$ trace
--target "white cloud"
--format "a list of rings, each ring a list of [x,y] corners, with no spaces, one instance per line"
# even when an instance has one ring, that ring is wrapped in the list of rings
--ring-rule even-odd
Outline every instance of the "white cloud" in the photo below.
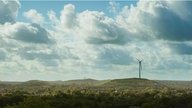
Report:
[[[7,0],[1,0],[0,3],[0,24],[3,24],[7,22],[14,23],[16,19],[18,12],[19,7],[20,9],[20,3],[16,0],[11,0],[5,1]]]
[[[111,61],[107,63],[118,64],[128,64],[129,61],[125,62],[121,59],[125,56],[125,52],[127,53],[127,57],[130,58],[130,62],[132,61],[131,59],[136,58],[138,54],[136,50],[128,46],[129,45],[134,44],[136,49],[151,49],[148,51],[142,51],[140,57],[147,56],[147,60],[148,64],[153,64],[153,60],[149,59],[152,58],[160,60],[158,56],[156,56],[163,52],[159,51],[164,51],[163,55],[169,55],[173,54],[169,46],[164,45],[165,43],[145,45],[146,44],[144,40],[152,40],[158,43],[157,39],[164,39],[171,40],[166,37],[159,38],[164,34],[160,34],[162,29],[157,29],[157,25],[153,25],[153,22],[158,22],[155,20],[161,21],[162,18],[161,12],[165,12],[169,13],[170,12],[167,7],[169,5],[165,2],[152,2],[138,2],[137,7],[131,6],[130,10],[126,5],[119,14],[119,16],[115,20],[106,16],[103,12],[91,11],[84,11],[80,13],[75,13],[75,7],[71,4],[63,7],[70,7],[69,10],[74,14],[72,15],[63,14],[60,16],[72,19],[77,22],[71,25],[76,29],[68,27],[69,31],[63,33],[63,36],[70,38],[71,43],[67,44],[71,47],[72,45],[79,56],[82,50],[78,50],[84,48],[89,49],[89,52],[83,52],[85,56],[83,59],[86,60],[86,54],[92,54],[95,56],[91,59],[97,63],[102,57],[103,62]],[[142,48],[140,47],[135,40],[139,40],[139,41],[146,46]],[[113,56],[118,52],[122,52],[120,56],[115,58]],[[123,45],[120,51],[117,47],[112,47],[116,45]],[[107,56],[111,56],[113,58],[105,59],[104,56],[107,58]],[[126,51],[125,51],[125,47],[131,48]],[[110,50],[105,46],[111,46]],[[97,45],[101,47],[100,49],[97,49]],[[62,12],[68,10],[64,8]],[[55,16],[54,14],[54,19],[58,19]],[[93,45],[93,47],[85,47]],[[74,47],[73,45],[80,45]],[[152,51],[157,48],[158,50]],[[82,56],[78,57],[82,59]],[[81,40],[82,42],[77,43]],[[165,57],[161,60],[166,59]],[[60,29],[65,29],[64,27]],[[123,62],[121,63],[117,61]],[[156,68],[158,64],[155,66]],[[160,46],[162,45],[165,47]],[[157,23],[163,23],[159,22]],[[96,59],[93,58],[96,57]],[[59,35],[62,33],[58,34]]]
[[[107,64],[123,65],[129,65],[133,63],[133,58],[130,54],[130,52],[126,49],[119,48],[115,48],[111,47],[113,48],[107,47],[109,48],[103,48],[99,55],[99,58],[98,59],[102,62],[106,63]]]
[[[123,26],[129,28],[128,30],[136,35],[142,39],[152,40],[155,39],[160,39],[172,41],[183,41],[192,40],[191,36],[188,34],[191,34],[192,22],[191,20],[188,20],[192,17],[192,13],[188,10],[191,10],[191,3],[186,2],[182,2],[180,3],[172,1],[173,2],[165,1],[151,1],[143,2],[141,1],[137,3],[137,6],[131,6],[131,8],[127,11],[129,12],[127,16],[126,17],[121,15],[117,17],[117,21]]]
[[[50,10],[50,12],[49,10],[47,14],[48,16],[51,21],[52,22],[54,23],[52,24],[58,24],[59,22],[59,21],[56,16],[56,13],[52,10]]]
[[[23,15],[28,19],[32,20],[33,23],[40,23],[40,24],[44,22],[44,18],[42,14],[38,13],[35,9],[31,9],[27,12],[24,12]]]
[[[77,22],[76,21],[75,6],[71,4],[68,4],[67,6],[66,4],[61,12],[60,20],[62,25],[66,28],[63,29],[68,29],[69,27],[69,29],[74,27],[74,24],[75,26]]]
[[[109,3],[110,7],[109,8],[109,12],[113,13],[115,15],[119,13],[120,9],[120,4],[119,3],[110,1]]]
[[[75,12],[75,5],[69,4],[64,6],[63,10],[61,10],[59,18],[53,10],[47,12],[49,18],[52,23],[52,27],[44,28],[37,24],[32,23],[32,24],[20,22],[15,22],[15,16],[12,21],[0,19],[1,24],[0,25],[0,62],[2,62],[1,68],[10,75],[9,71],[17,71],[17,75],[24,76],[24,72],[31,76],[31,79],[35,78],[35,74],[44,79],[46,78],[51,79],[49,75],[55,76],[55,79],[59,78],[61,79],[70,77],[77,78],[82,78],[81,75],[84,72],[100,79],[110,78],[123,77],[131,77],[137,75],[138,64],[135,58],[143,59],[143,71],[146,72],[146,75],[167,73],[167,71],[171,71],[175,74],[179,74],[176,70],[190,72],[192,66],[191,59],[192,51],[190,50],[192,46],[191,41],[192,38],[186,34],[191,34],[191,30],[192,24],[190,20],[191,14],[188,10],[192,6],[185,4],[175,4],[174,2],[162,1],[147,1],[145,2],[139,1],[136,6],[126,6],[119,10],[114,10],[120,5],[110,1],[112,7],[117,16],[113,18],[109,17],[103,12],[85,10],[81,12]],[[27,17],[33,20],[32,22],[40,23],[44,22],[44,17],[35,10],[31,10],[23,14]],[[0,14],[4,15],[1,10]],[[10,69],[8,68],[14,67],[14,69]],[[103,76],[102,78],[98,77]]]
[[[13,24],[7,23],[1,26],[0,27],[1,28],[0,33],[3,35],[1,36],[9,37],[9,38],[25,42],[34,43],[46,43],[50,42],[49,35],[49,33],[43,28],[39,25],[37,24],[19,23],[20,22]]]
[[[102,12],[93,11],[89,11],[87,10],[80,13],[76,13],[75,10],[75,6],[70,4],[69,5],[65,5],[63,10],[61,12],[60,20],[56,17],[53,11],[51,11],[48,13],[50,20],[55,24],[55,30],[58,32],[63,32],[62,34],[66,36],[66,35],[70,35],[75,39],[82,41],[84,41],[91,44],[124,44],[128,41],[131,36],[128,31],[118,25],[117,24],[113,19],[108,17]],[[81,38],[82,39],[77,39],[77,38]]]
[[[79,26],[78,33],[83,37],[86,42],[93,44],[125,44],[128,40],[130,38],[126,38],[129,33],[123,28],[119,27],[113,19],[106,16],[105,15],[105,14],[101,12],[91,11],[84,11],[78,15]]]

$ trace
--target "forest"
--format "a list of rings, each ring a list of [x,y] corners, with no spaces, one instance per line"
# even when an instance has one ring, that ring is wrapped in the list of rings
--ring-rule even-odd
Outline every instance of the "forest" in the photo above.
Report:
[[[192,94],[191,81],[186,82],[178,81],[158,81],[143,79],[122,79],[112,80],[100,81],[89,79],[85,80],[61,81],[48,82],[44,81],[37,81],[37,80],[25,82],[0,82],[0,108],[192,108]]]

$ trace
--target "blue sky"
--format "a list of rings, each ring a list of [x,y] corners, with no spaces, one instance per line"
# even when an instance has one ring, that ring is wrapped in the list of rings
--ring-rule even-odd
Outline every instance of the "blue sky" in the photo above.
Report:
[[[81,1],[28,1],[24,0],[20,1],[14,0],[10,1],[5,0],[0,2],[0,60],[0,80],[9,81],[44,80],[65,80],[89,78],[101,80],[107,79],[132,78],[138,77],[138,63],[137,59],[143,59],[142,66],[142,77],[144,78],[162,80],[192,80],[192,30],[192,19],[191,21],[192,13],[192,2],[170,1],[148,1],[144,0],[136,1]]]
[[[47,11],[51,10],[55,11],[57,16],[61,15],[60,14],[60,11],[63,9],[64,5],[71,4],[75,5],[76,9],[76,12],[81,12],[86,10],[93,11],[97,11],[104,12],[107,16],[112,17],[114,17],[114,13],[110,12],[110,6],[109,1],[72,1],[68,0],[70,1],[57,1],[59,2],[51,1],[20,1],[21,5],[22,5],[20,9],[19,10],[18,17],[18,21],[22,21],[26,20],[23,16],[23,12],[27,11],[31,9],[35,9],[38,10],[39,13],[42,13],[46,18],[47,12]],[[125,6],[136,5],[137,1],[128,1],[130,2],[122,1],[118,1],[119,8],[119,12],[121,8]]]

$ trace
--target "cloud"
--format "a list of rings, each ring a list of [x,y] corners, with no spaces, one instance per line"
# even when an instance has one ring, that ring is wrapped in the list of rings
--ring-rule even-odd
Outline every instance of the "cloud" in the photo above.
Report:
[[[189,43],[170,43],[168,44],[173,53],[185,55],[192,55],[192,46],[191,42]]]
[[[74,24],[75,26],[77,22],[76,21],[75,6],[71,4],[68,4],[67,6],[66,4],[61,12],[60,20],[62,25],[66,28],[63,29],[69,29],[74,27]]]
[[[120,8],[119,6],[121,5],[119,3],[110,1],[109,3],[110,7],[109,8],[109,12],[110,12],[116,15],[118,12],[119,14]]]
[[[43,47],[41,48],[42,49],[36,48],[32,48],[28,47],[30,48],[24,48],[20,51],[20,55],[21,57],[26,59],[29,60],[39,59],[40,60],[45,60],[58,59],[59,58],[57,54],[54,52],[53,51],[51,48],[48,48],[44,47],[45,48],[47,49],[43,49]]]
[[[184,62],[188,62],[186,63],[191,64],[192,62],[192,55],[184,55],[182,58]]]
[[[114,20],[106,16],[105,15],[105,14],[101,12],[91,11],[85,11],[81,13],[80,13],[78,17],[79,23],[79,32],[82,37],[84,37],[84,38],[87,43],[94,44],[124,44],[128,41],[128,37],[126,40],[126,36],[128,35],[128,32],[122,28],[117,25]]]
[[[126,51],[125,49],[113,48],[104,48],[103,51],[101,51],[98,59],[101,59],[99,60],[107,64],[123,65],[128,65],[132,64],[133,60],[133,57],[130,56],[130,52]]]
[[[64,18],[62,19],[68,19],[68,18],[72,19],[77,23],[71,23],[73,28],[68,27],[69,31],[61,31],[64,37],[72,42],[74,44],[68,44],[70,47],[74,45],[78,45],[80,46],[73,47],[78,56],[82,53],[80,49],[85,48],[90,50],[85,52],[84,53],[85,57],[83,56],[79,56],[79,59],[83,59],[86,60],[87,55],[92,54],[96,57],[95,59],[91,57],[88,59],[91,59],[93,64],[97,63],[104,64],[109,63],[107,64],[122,65],[128,65],[135,60],[133,58],[140,58],[145,57],[145,61],[149,66],[152,65],[155,67],[162,63],[161,60],[166,60],[166,58],[160,57],[157,56],[162,54],[165,55],[169,55],[174,54],[166,42],[160,42],[159,39],[169,41],[182,41],[176,38],[177,36],[173,37],[168,35],[169,30],[162,32],[164,31],[163,27],[168,25],[162,25],[159,23],[163,23],[164,18],[162,17],[165,12],[165,17],[169,17],[173,19],[179,18],[182,22],[184,20],[177,14],[168,8],[169,4],[166,2],[155,2],[157,1],[151,2],[139,2],[136,7],[132,6],[129,8],[126,6],[122,8],[122,10],[115,19],[106,16],[105,13],[96,11],[88,11],[88,10],[78,13],[75,12],[75,6],[70,4],[63,7],[68,7],[70,11],[73,15],[62,14]],[[58,21],[58,19],[55,15],[53,10],[50,15],[53,22],[57,22],[57,25],[62,25],[61,21]],[[121,49],[114,47],[112,47],[120,44]],[[157,59],[158,63],[153,64],[154,60],[152,59]],[[60,28],[61,29],[66,29],[66,26]],[[97,49],[97,45],[101,47],[100,49]],[[62,12],[68,10],[64,8]],[[146,46],[144,47],[140,46],[140,44]],[[169,20],[168,24],[172,24]],[[93,45],[93,47],[85,47]],[[182,35],[177,37],[182,38]],[[128,51],[124,49],[129,48]],[[176,35],[177,31],[174,31]],[[61,36],[61,33],[57,34]],[[145,50],[149,48],[151,50]],[[174,53],[179,53],[178,51]],[[148,42],[151,44],[146,43]],[[107,47],[110,46],[111,48]]]
[[[192,36],[188,35],[192,33],[191,28],[192,30],[192,21],[188,19],[192,18],[192,13],[188,10],[191,10],[192,7],[190,2],[182,2],[180,3],[172,1],[146,1],[148,2],[139,1],[136,6],[132,6],[130,7],[129,12],[127,16],[119,16],[118,18],[119,22],[123,18],[126,23],[122,23],[121,22],[122,26],[128,27],[130,32],[134,33],[140,37],[144,37],[140,39],[144,39],[151,40],[155,39],[159,39],[171,41],[185,41],[192,40]]]
[[[57,53],[53,52],[55,47],[53,49],[54,44],[54,40],[50,39],[50,35],[47,30],[41,27],[40,25],[32,23],[33,24],[18,22],[17,22],[13,24],[7,23],[3,25],[0,25],[0,39],[1,47],[3,52],[2,53],[0,49],[0,59],[5,61],[2,62],[15,62],[15,60],[16,60],[20,61],[22,65],[26,65],[22,63],[22,61],[26,61],[28,62],[33,61],[37,61],[42,64],[45,65],[49,64],[48,66],[52,65],[50,64],[57,65],[54,63],[56,63],[55,59],[60,59]]]
[[[63,35],[70,35],[78,40],[83,41],[84,41],[89,44],[115,44],[122,45],[126,43],[128,41],[130,41],[129,37],[130,38],[132,38],[131,34],[124,28],[123,28],[116,23],[116,21],[111,18],[106,16],[103,12],[94,11],[90,11],[86,10],[82,12],[79,13],[75,12],[75,6],[71,4],[67,4],[69,5],[65,5],[64,8],[61,12],[60,19],[57,18],[54,11],[49,11],[48,14],[49,18],[52,22],[57,33],[58,32],[62,32]],[[80,39],[77,38],[82,38]]]
[[[23,15],[28,19],[32,20],[33,23],[43,23],[44,22],[44,18],[42,14],[38,13],[35,9],[31,9],[27,12],[24,12]]]
[[[0,61],[4,61],[6,58],[6,52],[4,50],[0,50]]]
[[[16,24],[15,26],[17,30],[14,34],[14,38],[18,40],[24,41],[25,42],[40,43],[46,43],[50,42],[49,37],[49,33],[43,28],[39,25],[34,23],[32,24],[19,24],[19,22],[17,26]]]
[[[143,59],[143,71],[146,75],[154,73],[156,75],[165,73],[165,78],[168,72],[180,73],[176,70],[190,72],[191,70],[191,60],[192,50],[191,37],[186,34],[191,34],[191,14],[190,10],[192,6],[184,2],[181,3],[169,1],[138,1],[137,6],[126,6],[119,10],[120,3],[110,2],[109,4],[116,16],[110,17],[104,12],[84,10],[80,12],[75,10],[76,9],[75,5],[69,4],[64,6],[60,12],[60,16],[56,16],[56,12],[51,10],[47,13],[52,25],[42,27],[38,23],[43,23],[45,17],[36,10],[30,10],[22,14],[33,21],[33,23],[16,22],[15,17],[16,19],[17,8],[9,12],[6,10],[5,2],[0,2],[0,13],[3,17],[0,16],[0,47],[0,59],[2,69],[10,75],[11,71],[16,71],[20,76],[31,75],[36,78],[35,74],[41,75],[38,77],[43,79],[46,75],[47,79],[52,79],[52,74],[56,80],[56,78],[67,78],[76,77],[80,78],[82,72],[86,72],[101,79],[122,77],[133,76],[138,73],[138,63],[135,58]],[[7,15],[4,12],[11,14],[16,13],[9,19],[3,20],[2,18]],[[38,16],[37,18],[33,18],[33,16]],[[121,76],[118,72],[122,73]]]
[[[56,13],[52,10],[50,10],[50,12],[49,10],[47,14],[49,18],[54,25],[59,23],[59,21],[56,16]]]
[[[18,22],[14,24],[10,24],[8,23],[4,25],[0,26],[1,30],[0,29],[1,34],[4,34],[4,36],[8,36],[10,38],[21,41],[25,42],[34,43],[47,43],[51,42],[49,38],[49,33],[43,28],[39,25],[34,23],[30,24],[26,23],[20,23]]]
[[[184,1],[180,2],[182,1],[178,2],[172,1],[167,1],[168,4],[170,9],[171,10],[175,13],[182,19],[188,21],[190,21],[190,18],[192,14],[190,10],[192,9],[192,3],[191,5],[190,1]]]
[[[0,24],[3,24],[7,22],[11,23],[15,23],[16,18],[17,16],[18,10],[20,7],[20,3],[16,0],[6,0],[8,1],[4,0],[1,0],[0,3]]]

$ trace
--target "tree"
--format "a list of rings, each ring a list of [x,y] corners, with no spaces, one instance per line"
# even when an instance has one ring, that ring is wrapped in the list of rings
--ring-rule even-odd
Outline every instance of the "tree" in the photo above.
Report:
[[[18,108],[50,108],[47,106],[49,106],[46,102],[39,97],[29,97],[27,98],[17,106],[15,107]]]

